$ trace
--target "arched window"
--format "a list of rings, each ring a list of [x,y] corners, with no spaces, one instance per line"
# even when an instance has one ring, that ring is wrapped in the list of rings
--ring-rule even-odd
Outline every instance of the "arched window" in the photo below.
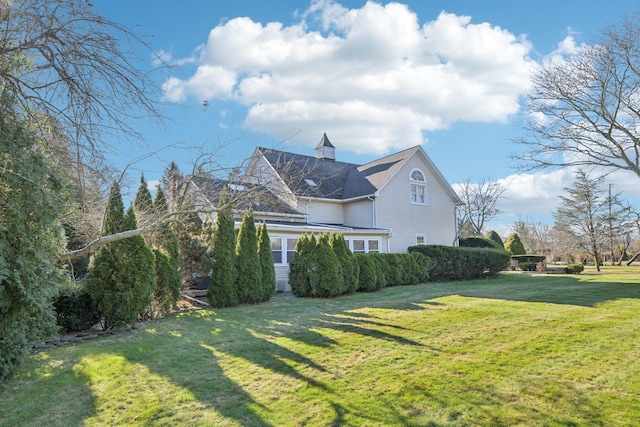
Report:
[[[410,201],[412,204],[416,204],[427,205],[427,192],[426,181],[425,176],[421,170],[417,169],[413,169],[410,174]]]

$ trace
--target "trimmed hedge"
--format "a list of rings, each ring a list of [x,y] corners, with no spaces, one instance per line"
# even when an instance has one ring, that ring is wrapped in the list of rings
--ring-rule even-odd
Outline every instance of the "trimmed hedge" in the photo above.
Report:
[[[581,264],[570,264],[565,267],[565,272],[568,274],[577,274],[581,273],[584,269],[584,266]]]
[[[430,258],[431,262],[429,270],[429,278],[432,280],[465,280],[497,275],[500,271],[504,270],[508,267],[510,260],[510,255],[507,251],[499,249],[459,247],[453,247],[438,245],[421,245],[407,248],[410,253],[420,253]]]
[[[460,238],[459,241],[459,246],[462,247],[485,248],[498,249],[502,250],[505,248],[494,241],[488,238],[476,236],[470,236],[472,237]]]
[[[537,271],[537,264],[546,260],[546,256],[542,255],[534,255],[528,254],[530,255],[512,255],[511,259],[518,262],[518,268],[523,271]]]
[[[334,236],[320,235],[317,240],[313,235],[306,235],[298,239],[294,255],[289,265],[289,282],[293,294],[300,297],[333,297],[356,291],[376,291],[386,286],[409,285],[425,282],[429,278],[428,270],[430,262],[429,258],[419,253],[405,254],[372,253],[366,254],[354,254],[349,251],[341,236]],[[342,265],[353,265],[355,271],[351,274],[346,275]],[[352,278],[348,280],[353,281],[355,285],[345,285],[348,276]],[[333,252],[329,243],[333,241]]]

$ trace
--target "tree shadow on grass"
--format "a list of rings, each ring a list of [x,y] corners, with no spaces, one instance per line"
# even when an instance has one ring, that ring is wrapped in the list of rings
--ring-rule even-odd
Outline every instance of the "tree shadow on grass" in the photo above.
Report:
[[[150,333],[143,327],[142,331],[101,339],[99,345],[81,353],[81,359],[74,367],[79,383],[90,390],[94,404],[93,412],[84,418],[103,425],[152,424],[161,420],[179,425],[215,425],[214,420],[223,418],[235,421],[242,425],[270,426],[270,424],[257,413],[256,408],[263,408],[243,387],[230,377],[216,356],[203,344],[207,341],[197,334],[162,330]],[[200,323],[207,318],[199,318]]]
[[[529,275],[510,274],[492,283],[492,279],[464,282],[458,282],[454,285],[450,285],[450,292],[444,292],[439,296],[455,295],[526,302],[535,302],[588,307],[593,307],[605,302],[625,298],[640,298],[640,283],[626,282],[615,282],[597,281],[590,278],[586,280],[573,276],[561,276],[541,274]],[[436,285],[443,292],[448,285],[440,283]]]

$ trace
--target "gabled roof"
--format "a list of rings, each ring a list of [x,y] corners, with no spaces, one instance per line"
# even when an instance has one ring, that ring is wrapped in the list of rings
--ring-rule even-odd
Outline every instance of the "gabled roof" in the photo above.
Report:
[[[313,197],[337,200],[345,200],[375,195],[391,178],[406,161],[418,151],[422,152],[438,178],[444,185],[450,189],[449,185],[419,146],[410,148],[363,165],[323,159],[260,147],[256,150],[258,154],[263,156],[280,178],[295,195],[305,197]],[[452,197],[457,200],[455,193],[451,190]]]
[[[263,156],[287,187],[296,195],[340,200],[344,198],[345,185],[350,172],[358,166],[353,164],[291,153],[283,151],[258,147],[255,154]]]
[[[197,176],[191,177],[192,183],[200,193],[210,203],[212,208],[217,208],[220,201],[220,197],[224,192],[230,200],[238,200],[233,205],[234,209],[242,211],[250,208],[255,212],[276,212],[288,214],[298,214],[298,212],[292,209],[275,196],[274,194],[259,185],[247,183],[232,183],[228,181],[213,177]]]

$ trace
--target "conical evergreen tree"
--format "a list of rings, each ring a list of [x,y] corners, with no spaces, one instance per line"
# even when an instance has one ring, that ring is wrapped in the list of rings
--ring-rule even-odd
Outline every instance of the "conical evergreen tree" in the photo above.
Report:
[[[316,250],[315,254],[318,266],[318,277],[317,284],[314,288],[313,296],[322,297],[334,297],[340,295],[343,285],[343,274],[341,265],[335,253],[331,247],[329,241],[329,236],[326,234],[322,234],[317,241]]]
[[[332,233],[330,240],[330,244],[342,267],[343,275],[343,286],[340,294],[356,292],[358,285],[358,280],[359,270],[353,255],[348,246],[342,234]]]
[[[354,255],[359,267],[359,284],[358,291],[372,291],[377,289],[377,266],[375,260],[367,254],[356,254]]]
[[[215,307],[224,307],[238,305],[238,296],[236,290],[236,282],[237,278],[235,228],[232,212],[228,209],[223,209],[218,210],[216,221],[216,225],[212,241],[212,269],[210,285],[207,291],[207,297],[211,305]],[[221,198],[221,205],[224,205]]]
[[[91,263],[87,280],[87,289],[95,302],[102,317],[105,328],[131,325],[138,317],[146,312],[150,306],[155,286],[155,257],[140,235],[118,241],[101,247],[95,255]],[[105,225],[104,229],[113,234],[123,231],[136,229],[137,225],[133,208],[129,209],[125,216],[119,187],[116,182],[111,189],[105,216]],[[120,217],[119,228],[114,228]]]
[[[318,266],[315,257],[316,241],[314,236],[305,234],[298,239],[292,259],[289,262],[289,283],[293,294],[299,297],[307,297],[312,295],[314,287],[317,281]]]
[[[138,224],[143,226],[147,224],[149,220],[153,217],[153,200],[146,181],[142,173],[140,180],[140,185],[137,191],[134,201],[134,208]]]
[[[256,303],[261,300],[262,274],[260,264],[254,219],[252,211],[248,210],[245,214],[242,221],[238,236],[236,249],[237,275],[237,288],[239,303]]]
[[[107,202],[107,204],[103,221],[102,234],[104,236],[116,234],[122,230],[122,225],[124,217],[124,205],[122,199],[120,187],[118,183],[115,181],[111,187]]]
[[[262,275],[262,296],[261,301],[269,301],[275,292],[276,290],[276,281],[274,263],[270,240],[267,229],[266,224],[264,222],[258,229],[258,250]]]
[[[516,233],[512,233],[508,238],[504,246],[505,250],[509,251],[513,255],[522,255],[527,254],[523,244],[520,239],[519,235]]]
[[[156,285],[155,257],[152,251],[147,245],[142,236],[136,235],[119,242],[116,250],[119,269],[116,275],[116,280],[122,284],[121,291],[125,294],[119,316],[122,325],[131,324],[139,317],[143,315],[150,309]],[[125,214],[122,231],[133,230],[137,228],[136,218],[133,207],[130,207]]]
[[[180,291],[182,280],[179,269],[179,246],[177,238],[167,223],[160,225],[158,230],[155,234],[152,246],[156,262],[156,286],[154,294],[154,309],[165,312],[171,310],[177,302],[180,296]],[[169,211],[166,199],[162,190],[158,188],[153,204],[153,211],[158,215],[162,215]]]

